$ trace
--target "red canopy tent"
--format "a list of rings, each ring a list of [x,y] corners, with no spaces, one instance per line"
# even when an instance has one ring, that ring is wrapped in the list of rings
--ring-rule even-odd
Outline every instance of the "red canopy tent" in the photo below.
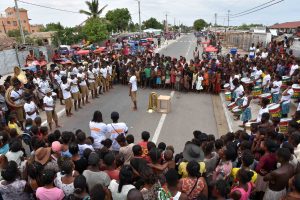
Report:
[[[97,54],[97,53],[101,53],[105,51],[106,51],[106,47],[99,47],[99,48],[93,51],[93,52]]]
[[[205,41],[201,42],[201,44],[209,44],[210,42],[210,40]]]
[[[85,55],[89,54],[90,51],[88,50],[80,50],[76,52],[76,54],[81,55]]]
[[[215,47],[210,45],[211,46],[209,46],[205,48],[205,52],[216,52],[219,50]]]

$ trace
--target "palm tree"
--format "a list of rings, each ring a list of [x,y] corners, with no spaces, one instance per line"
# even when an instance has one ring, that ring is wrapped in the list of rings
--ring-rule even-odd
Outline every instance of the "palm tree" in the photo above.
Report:
[[[85,1],[85,2],[89,9],[89,11],[82,10],[78,11],[83,14],[86,14],[90,18],[94,18],[99,17],[99,16],[107,6],[108,5],[106,5],[99,10],[99,4],[98,0],[92,0],[91,2],[89,1]]]

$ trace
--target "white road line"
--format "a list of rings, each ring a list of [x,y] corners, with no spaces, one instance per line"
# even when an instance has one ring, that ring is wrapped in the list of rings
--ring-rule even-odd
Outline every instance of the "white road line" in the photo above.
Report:
[[[185,56],[186,58],[188,56],[191,46],[193,43],[194,42],[190,42],[190,44]]]
[[[60,110],[57,114],[58,118],[59,118],[65,113],[65,109]],[[48,120],[46,120],[42,122],[41,126],[46,126],[48,124],[47,121]]]
[[[221,99],[223,109],[225,116],[228,126],[230,132],[233,132],[232,125],[232,121],[229,115],[228,116],[228,111],[224,102],[225,102],[225,101],[221,93],[219,95]]]
[[[161,130],[162,128],[167,115],[167,114],[164,113],[164,115],[163,113],[160,119],[156,129],[154,135],[152,139],[152,142],[157,143],[157,141],[161,132]],[[172,91],[170,94],[171,99],[172,99],[175,93],[175,91]]]

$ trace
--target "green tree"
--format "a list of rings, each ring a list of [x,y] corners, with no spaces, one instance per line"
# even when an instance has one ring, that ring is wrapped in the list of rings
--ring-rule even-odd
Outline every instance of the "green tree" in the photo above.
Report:
[[[112,10],[111,10],[106,13],[106,19],[110,21],[111,26],[112,30],[117,31],[123,31],[128,29],[128,26],[131,19],[131,16],[129,11],[127,8],[123,8],[119,9],[120,8]]]
[[[85,24],[82,28],[82,34],[86,36],[86,39],[93,43],[96,42],[100,42],[106,39],[107,39],[108,35],[107,25],[104,20],[97,17],[98,18],[91,18],[87,20]]]
[[[18,29],[14,30],[9,30],[7,33],[7,34],[9,37],[13,37],[18,38],[16,37],[21,37],[20,30]],[[24,35],[28,35],[28,33],[25,29],[23,32],[24,32]]]
[[[164,25],[163,27],[163,24],[158,21],[155,18],[151,17],[152,18],[147,19],[149,20],[143,21],[143,28],[146,29],[150,28],[159,29],[163,29]]]
[[[66,27],[65,29],[57,31],[53,36],[52,38],[53,40],[53,44],[56,46],[58,46],[62,44],[67,45],[69,45],[77,43],[84,38],[85,38],[85,35],[83,34],[82,29],[81,27]]]
[[[197,19],[196,21],[195,19],[193,26],[196,31],[200,31],[201,30],[208,25],[207,24],[205,21],[206,20],[201,19]]]
[[[45,28],[46,29],[42,31],[57,31],[65,29],[64,28],[60,23],[60,22],[56,23],[50,23],[46,24]]]
[[[107,6],[108,5],[106,5],[100,9],[99,8],[99,4],[98,0],[92,0],[91,2],[87,1],[85,1],[85,2],[88,7],[89,11],[83,10],[78,11],[83,14],[86,14],[90,19],[90,17],[93,18],[99,17],[100,15]]]

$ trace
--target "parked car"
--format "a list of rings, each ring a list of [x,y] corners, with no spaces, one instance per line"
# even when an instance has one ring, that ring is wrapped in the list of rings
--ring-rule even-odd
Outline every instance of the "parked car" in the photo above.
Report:
[[[70,52],[70,46],[68,45],[60,45],[58,49],[58,50],[61,56],[62,55],[68,55]]]

